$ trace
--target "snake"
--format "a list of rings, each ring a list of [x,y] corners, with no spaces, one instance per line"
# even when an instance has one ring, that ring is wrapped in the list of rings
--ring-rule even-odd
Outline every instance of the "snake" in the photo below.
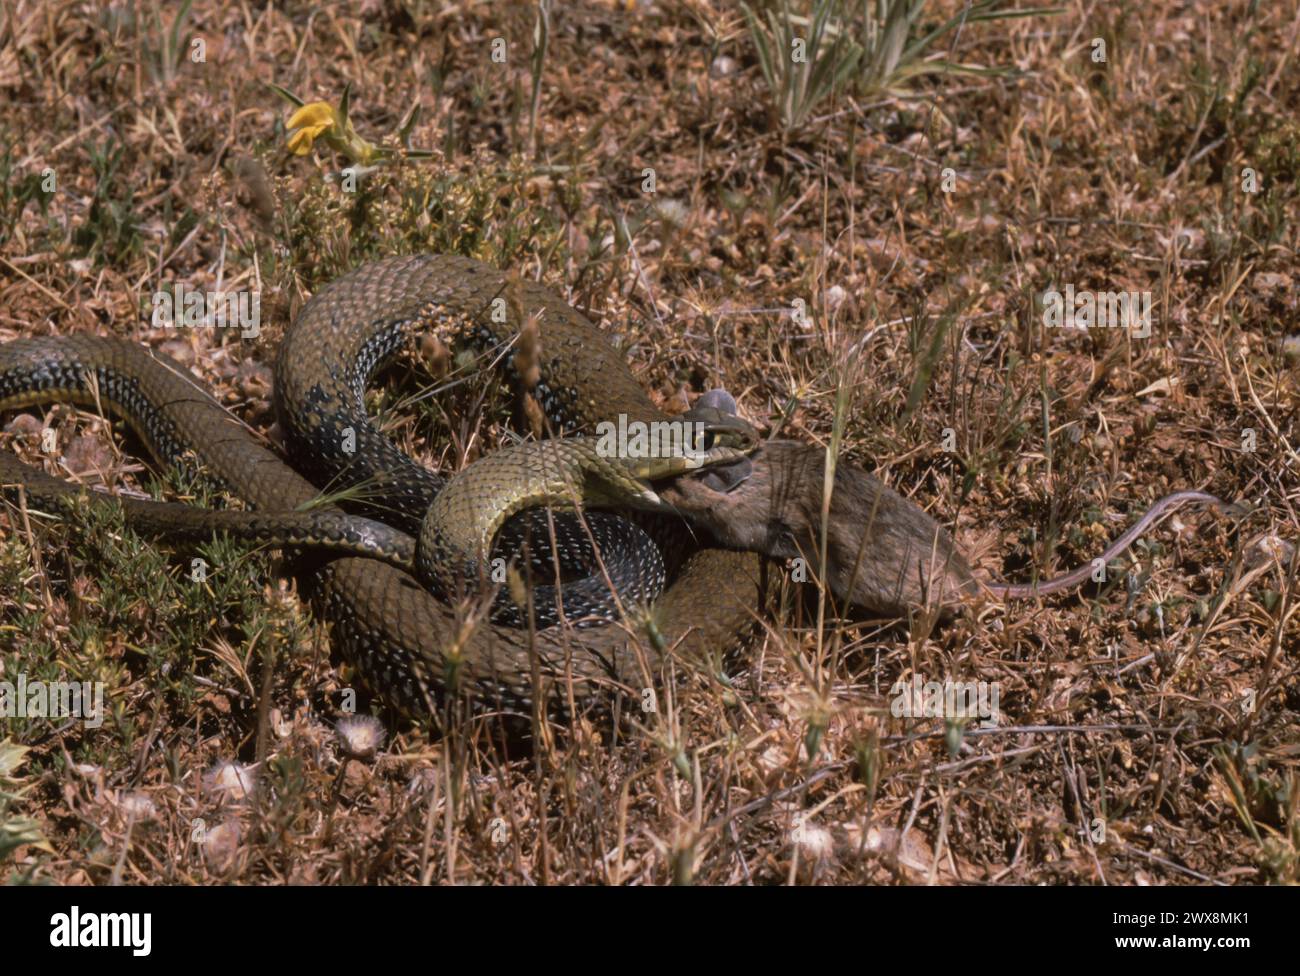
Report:
[[[643,701],[673,660],[700,664],[722,677],[719,662],[753,624],[763,591],[759,556],[718,547],[701,538],[659,499],[653,483],[693,470],[741,462],[755,444],[754,431],[732,413],[706,405],[689,414],[701,434],[690,450],[650,457],[611,457],[592,434],[604,423],[668,425],[682,421],[657,408],[604,332],[547,287],[460,255],[422,254],[373,260],[331,281],[309,300],[286,331],[276,358],[273,399],[287,461],[234,416],[168,355],[118,337],[29,337],[0,345],[0,411],[54,401],[110,411],[120,417],[161,465],[182,465],[190,458],[253,510],[206,510],[182,503],[115,497],[133,528],[167,540],[199,540],[223,532],[278,548],[327,550],[306,581],[311,605],[331,623],[333,646],[366,684],[406,715],[435,717],[450,696],[465,695],[504,712],[529,714],[539,704],[568,714],[603,704],[620,691]],[[538,406],[554,437],[493,451],[448,480],[401,452],[368,417],[363,397],[376,374],[412,342],[428,336],[491,361],[504,380]],[[568,626],[563,594],[556,600],[561,626],[536,617],[502,622],[466,595],[483,580],[495,534],[531,514],[512,546],[538,527],[569,519],[572,546],[616,555],[619,545],[644,560],[643,524],[659,545],[664,590],[651,579],[625,607],[614,586],[614,610],[582,627]],[[0,451],[0,485],[8,496],[40,511],[89,492]],[[586,508],[639,508],[643,517],[634,525]],[[534,585],[528,610],[549,601],[544,585]],[[605,571],[587,589],[613,583]]]

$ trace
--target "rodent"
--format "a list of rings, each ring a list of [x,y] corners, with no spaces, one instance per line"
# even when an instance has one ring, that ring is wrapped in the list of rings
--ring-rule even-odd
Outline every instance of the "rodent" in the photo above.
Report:
[[[826,581],[837,599],[889,616],[901,616],[920,607],[935,607],[950,615],[971,598],[982,594],[1001,600],[1019,600],[1059,593],[1076,587],[1092,578],[1093,561],[1053,579],[1035,583],[1008,583],[979,579],[947,531],[928,514],[857,466],[842,461],[837,465],[829,522]],[[710,532],[723,545],[765,553],[774,558],[817,558],[825,469],[825,450],[797,442],[776,440],[764,442],[741,479],[727,480],[724,472],[713,471],[679,480],[659,493],[693,524]],[[1186,503],[1209,504],[1228,514],[1241,514],[1242,508],[1208,493],[1188,490],[1176,492],[1158,500],[1098,557],[1107,565],[1168,512]]]

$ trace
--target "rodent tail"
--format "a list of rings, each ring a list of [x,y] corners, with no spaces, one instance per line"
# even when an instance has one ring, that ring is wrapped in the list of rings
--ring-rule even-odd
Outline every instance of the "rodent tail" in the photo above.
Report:
[[[1212,494],[1191,490],[1184,490],[1167,495],[1155,502],[1139,520],[1108,547],[1099,558],[1106,566],[1164,516],[1185,503],[1211,504],[1227,515],[1245,514],[1245,508],[1223,500]],[[1031,584],[981,583],[982,587],[995,597],[1002,600],[1023,600],[1053,594],[1072,589],[1090,580],[1093,574],[1096,560],[1050,580]]]

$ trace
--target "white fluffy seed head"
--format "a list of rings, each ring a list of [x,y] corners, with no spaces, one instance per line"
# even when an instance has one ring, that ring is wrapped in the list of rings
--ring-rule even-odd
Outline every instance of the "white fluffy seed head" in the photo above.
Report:
[[[220,761],[209,770],[205,777],[205,785],[209,792],[240,803],[251,796],[256,786],[256,775],[252,768],[243,764],[231,761]]]
[[[385,730],[381,721],[373,716],[367,715],[346,715],[336,723],[336,733],[342,751],[349,758],[361,760],[370,760],[384,744]]]

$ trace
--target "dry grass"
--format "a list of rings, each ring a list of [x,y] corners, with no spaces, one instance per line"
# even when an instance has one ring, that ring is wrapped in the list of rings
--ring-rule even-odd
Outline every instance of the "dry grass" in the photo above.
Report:
[[[0,338],[85,332],[126,336],[178,354],[252,426],[269,427],[269,368],[282,327],[316,287],[369,256],[453,249],[544,278],[602,317],[657,400],[725,384],[750,418],[811,442],[829,442],[839,393],[847,391],[842,450],[948,524],[986,571],[1021,580],[1085,562],[1160,494],[1196,486],[1258,506],[1242,524],[1184,510],[1133,550],[1134,580],[929,629],[831,618],[819,637],[807,604],[781,616],[731,664],[735,704],[688,674],[653,728],[576,724],[524,755],[503,753],[492,718],[468,719],[436,742],[397,722],[378,761],[342,761],[332,730],[342,684],[323,633],[265,557],[216,545],[209,558],[236,571],[205,587],[188,581],[189,554],[161,555],[93,512],[68,527],[33,528],[0,514],[0,677],[68,674],[107,682],[112,710],[101,729],[11,721],[4,733],[32,748],[17,771],[31,788],[0,817],[30,817],[50,846],[20,846],[5,869],[12,878],[66,882],[855,883],[1220,883],[1300,881],[1296,567],[1259,559],[1257,537],[1296,538],[1296,359],[1283,348],[1296,319],[1296,176],[1300,168],[1300,21],[1286,4],[1151,2],[1117,15],[1110,5],[1068,0],[1061,15],[973,26],[949,38],[953,60],[1019,69],[1018,76],[938,77],[864,102],[842,92],[783,132],[738,8],[699,0],[554,5],[544,58],[533,60],[534,11],[525,5],[388,2],[264,7],[200,1],[174,34],[175,4],[113,5],[13,0],[0,27]],[[351,82],[355,126],[370,138],[395,131],[412,103],[423,107],[410,141],[436,155],[378,171],[349,196],[324,179],[338,161],[285,153],[285,107],[266,82],[334,103]],[[261,337],[150,328],[149,295],[177,280],[191,287],[261,288]],[[889,687],[909,676],[998,683],[1002,725],[986,732],[891,716]],[[1153,335],[1045,330],[1034,297],[1070,282],[1080,289],[1151,291]],[[137,469],[103,446],[105,425],[82,413],[58,428],[69,467],[117,482]],[[393,423],[394,437],[444,464],[433,438],[474,429],[429,410]],[[252,796],[220,787],[217,763],[256,763]],[[1257,169],[1262,192],[1242,193],[1240,172]],[[505,65],[490,59],[492,37],[510,41]],[[806,326],[784,313],[799,298],[810,311]],[[1106,39],[1108,63],[1089,60],[1094,37]],[[206,41],[205,63],[187,58],[194,37]],[[644,168],[654,168],[658,193],[642,193]],[[498,411],[473,417],[493,437]]]

